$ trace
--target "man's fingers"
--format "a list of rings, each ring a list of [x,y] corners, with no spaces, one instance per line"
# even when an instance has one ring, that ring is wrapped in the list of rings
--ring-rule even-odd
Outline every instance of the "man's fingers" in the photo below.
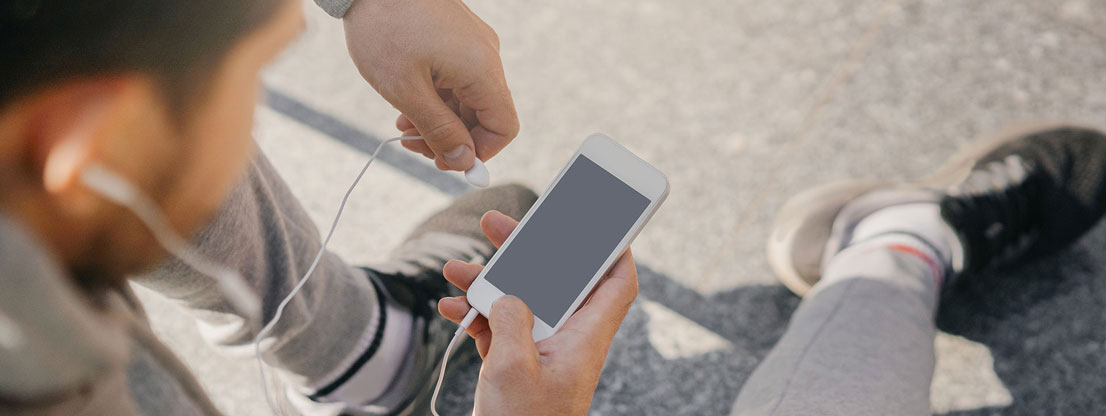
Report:
[[[395,95],[388,97],[392,102],[407,118],[421,134],[424,141],[434,153],[439,167],[445,166],[449,169],[461,171],[471,168],[475,158],[475,148],[470,133],[461,119],[442,99],[427,73],[423,78],[408,83],[408,88],[395,91]]]
[[[566,322],[565,327],[571,327],[594,337],[608,342],[613,338],[626,314],[638,294],[638,284],[636,267],[631,254],[628,250],[615,264],[604,280],[599,284],[586,304]]]
[[[475,110],[474,110],[467,106],[459,103],[458,114],[462,120],[470,130],[470,135],[472,132],[472,128],[477,126],[479,122],[477,118]],[[476,146],[479,148],[479,145]]]
[[[498,211],[493,210],[484,214],[480,223],[482,231],[492,244],[497,248],[501,247],[506,240],[517,226],[519,222],[512,218]]]
[[[427,158],[434,159],[436,155],[433,152],[425,142],[421,140],[403,140],[401,142],[402,146],[414,152],[421,154]],[[404,132],[404,136],[408,136],[408,132]],[[415,135],[418,134],[416,130]]]
[[[465,297],[446,297],[439,300],[438,305],[438,309],[440,314],[447,319],[458,324],[462,320],[469,310],[470,306]]]
[[[396,127],[398,131],[405,132],[416,128],[414,125],[405,115],[401,114],[397,118],[396,123]]]
[[[439,313],[447,319],[455,323],[460,323],[469,310],[470,306],[465,297],[447,297],[440,300],[438,304]],[[486,355],[490,341],[491,334],[488,321],[484,316],[478,316],[469,326],[466,330],[466,333],[475,340],[481,357]]]
[[[418,153],[430,159],[435,159],[436,156],[427,144],[422,140],[405,140],[401,142],[402,146],[413,152]],[[421,135],[414,125],[405,115],[401,114],[396,118],[396,128],[401,132],[401,136],[412,137]]]
[[[443,274],[446,280],[462,290],[467,292],[469,287],[479,274],[483,270],[484,266],[476,264],[472,264],[457,260],[451,260],[443,267]]]
[[[505,147],[518,135],[520,128],[517,112],[500,64],[497,54],[494,69],[485,72],[479,81],[455,91],[455,95],[463,105],[474,111],[477,124],[470,132],[475,148],[476,153],[481,160],[487,160],[494,156]]]
[[[410,100],[411,104],[395,104],[404,113],[396,119],[396,128],[402,132],[419,131],[424,138],[426,147],[404,144],[409,149],[421,153],[428,149],[435,154],[438,167],[455,170],[464,170],[472,166],[472,157],[478,157],[482,160],[487,160],[496,155],[517,136],[520,128],[517,113],[500,65],[496,62],[495,69],[481,75],[481,80],[458,90],[438,89],[423,91],[423,95]],[[457,147],[465,144],[471,153]]]
[[[478,114],[478,125],[471,129],[470,135],[473,139],[475,147],[476,153],[481,160],[486,160],[495,156],[511,142],[517,136],[518,126],[515,127],[512,134],[508,135],[495,132],[484,125],[484,120],[480,119]]]
[[[482,336],[486,336],[490,334],[489,327],[489,323],[486,317],[478,316],[470,325],[466,330],[469,335],[475,339],[478,339]]]
[[[493,303],[489,325],[492,337],[484,364],[492,367],[492,371],[501,371],[516,374],[526,374],[527,369],[537,371],[538,355],[535,343],[532,338],[534,319],[530,309],[518,298],[508,295],[502,297]]]
[[[438,303],[439,312],[442,316],[451,321],[456,323],[460,323],[468,312],[471,307],[466,297],[450,297],[442,298]],[[478,316],[470,325],[466,331],[470,336],[477,337],[484,333],[488,328],[488,320],[482,316]]]

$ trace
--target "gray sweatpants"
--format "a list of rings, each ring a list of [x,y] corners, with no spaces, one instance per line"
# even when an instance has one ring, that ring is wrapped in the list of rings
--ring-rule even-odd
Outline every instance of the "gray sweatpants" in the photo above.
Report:
[[[939,295],[934,270],[920,257],[880,245],[853,247],[839,254],[829,263],[822,279],[800,305],[783,337],[746,383],[733,408],[733,415],[925,415],[931,413],[929,395],[935,360],[934,345],[935,329],[934,316]]]

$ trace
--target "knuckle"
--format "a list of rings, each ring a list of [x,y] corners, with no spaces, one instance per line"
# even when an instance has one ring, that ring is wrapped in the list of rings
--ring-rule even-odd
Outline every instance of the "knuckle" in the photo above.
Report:
[[[517,116],[511,118],[513,121],[509,123],[504,133],[508,141],[518,136],[521,130],[521,126],[517,119]]]
[[[499,36],[494,29],[489,28],[489,39],[493,44],[496,51],[499,51],[501,46],[501,40]]]
[[[494,356],[493,360],[488,360],[484,363],[493,374],[498,374],[502,377],[511,377],[515,375],[520,375],[524,370],[525,365],[523,360],[516,354],[501,354]]]
[[[427,140],[430,144],[444,142],[454,138],[455,132],[459,129],[463,129],[464,126],[460,119],[446,115],[436,117],[434,122],[424,130],[420,129]]]
[[[497,68],[500,58],[498,50],[498,40],[491,45],[481,45],[470,50],[469,58],[476,68],[484,68],[485,71],[491,70]]]

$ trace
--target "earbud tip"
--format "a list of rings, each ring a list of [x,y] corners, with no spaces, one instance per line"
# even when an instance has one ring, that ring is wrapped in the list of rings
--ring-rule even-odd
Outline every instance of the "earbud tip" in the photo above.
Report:
[[[482,188],[487,187],[491,183],[490,174],[485,164],[478,158],[474,160],[474,165],[469,170],[465,171],[465,176],[468,182],[474,186]]]

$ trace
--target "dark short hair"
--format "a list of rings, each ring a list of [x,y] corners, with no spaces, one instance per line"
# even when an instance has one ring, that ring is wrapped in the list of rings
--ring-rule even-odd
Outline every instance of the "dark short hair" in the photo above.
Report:
[[[0,109],[19,98],[69,79],[133,72],[151,76],[158,84],[174,116],[183,117],[194,100],[204,93],[216,69],[235,42],[265,23],[286,0],[0,0]]]

